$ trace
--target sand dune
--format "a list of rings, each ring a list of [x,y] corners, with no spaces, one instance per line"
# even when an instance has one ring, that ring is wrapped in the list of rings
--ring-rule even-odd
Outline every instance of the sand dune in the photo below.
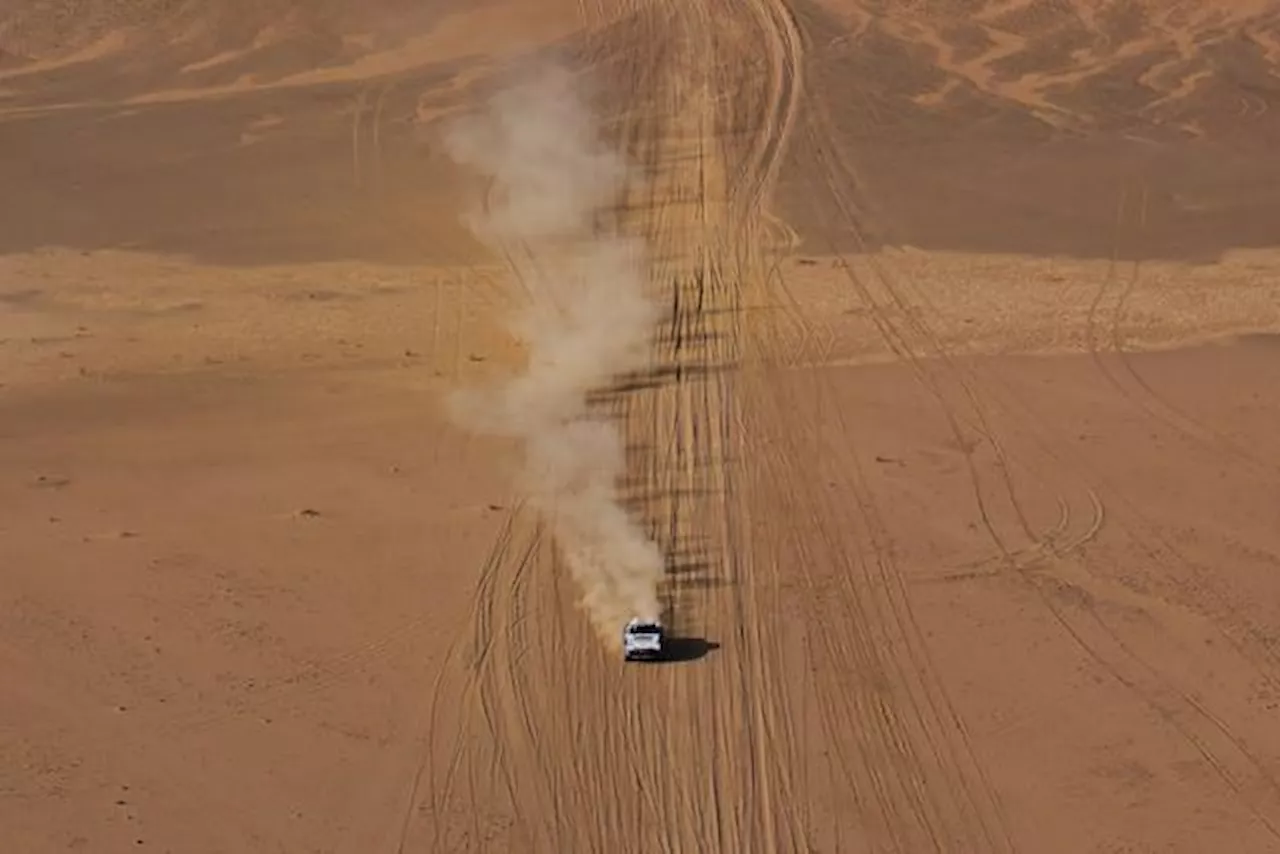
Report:
[[[7,851],[344,852],[1267,852],[1280,848],[1280,527],[1276,526],[1280,365],[1280,7],[1265,1],[496,0],[487,3],[43,0],[0,5],[0,640],[0,833]],[[450,130],[547,66],[569,72],[583,113],[516,95],[486,150],[461,148]],[[673,662],[624,666],[611,640],[628,608],[660,607],[678,639]],[[454,417],[457,390],[507,388],[485,423]],[[584,179],[615,155],[627,169]]]

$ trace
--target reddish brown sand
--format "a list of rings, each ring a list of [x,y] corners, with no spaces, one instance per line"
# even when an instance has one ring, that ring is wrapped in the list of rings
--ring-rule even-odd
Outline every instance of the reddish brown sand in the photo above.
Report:
[[[157,851],[191,854],[434,852],[1188,852],[1280,852],[1280,117],[1280,7],[1265,1],[506,0],[502,3],[42,0],[0,6],[0,849],[12,853]],[[512,447],[461,433],[442,416],[441,393],[518,364],[501,324],[511,281],[458,221],[468,183],[438,145],[441,122],[479,99],[512,58],[544,45],[596,81],[602,119],[657,183],[631,198],[631,227],[655,246],[654,287],[681,295],[682,347],[662,336],[653,381],[613,397],[633,444],[626,498],[656,529],[671,560],[663,591],[691,655],[665,667],[625,666],[592,635],[554,549],[511,485]]]

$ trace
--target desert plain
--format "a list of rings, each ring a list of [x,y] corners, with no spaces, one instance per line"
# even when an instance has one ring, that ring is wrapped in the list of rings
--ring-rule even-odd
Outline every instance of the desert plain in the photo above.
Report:
[[[1258,0],[916,0],[315,0],[32,0],[0,4],[0,849],[12,853],[162,851],[177,854],[524,852],[954,853],[1280,852],[1280,4]],[[639,283],[659,315],[641,367],[586,390],[589,409],[615,429],[625,452],[612,496],[662,557],[654,590],[681,654],[659,665],[626,664],[591,622],[556,528],[529,493],[520,440],[469,428],[450,408],[451,394],[521,375],[531,351],[510,321],[545,258],[534,241],[500,252],[474,228],[498,179],[460,165],[448,129],[547,66],[574,80],[588,129],[630,166],[601,219],[644,250]],[[590,321],[591,340],[604,347],[616,327]]]

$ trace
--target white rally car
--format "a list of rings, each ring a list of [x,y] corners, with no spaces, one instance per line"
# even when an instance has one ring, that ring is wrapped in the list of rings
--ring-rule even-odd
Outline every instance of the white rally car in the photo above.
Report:
[[[665,631],[660,622],[633,617],[627,624],[623,632],[624,657],[626,661],[645,660],[656,660],[662,657],[664,650]]]

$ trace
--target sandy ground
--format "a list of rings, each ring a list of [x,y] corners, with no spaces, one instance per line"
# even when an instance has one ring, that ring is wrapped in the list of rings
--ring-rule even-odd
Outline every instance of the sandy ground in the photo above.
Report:
[[[474,4],[58,1],[6,5],[0,25],[0,799],[4,851],[331,852],[1280,852],[1280,201],[1280,10],[1268,2],[859,2],[855,0],[547,0]],[[627,502],[669,557],[662,593],[686,661],[627,667],[591,633],[554,543],[514,487],[512,443],[468,435],[444,416],[443,393],[519,367],[522,356],[499,321],[516,293],[511,273],[458,219],[470,184],[440,148],[440,124],[478,101],[512,57],[543,47],[593,78],[606,131],[646,173],[622,205],[628,228],[654,248],[651,285],[673,308],[646,376],[600,393],[628,434]]]

